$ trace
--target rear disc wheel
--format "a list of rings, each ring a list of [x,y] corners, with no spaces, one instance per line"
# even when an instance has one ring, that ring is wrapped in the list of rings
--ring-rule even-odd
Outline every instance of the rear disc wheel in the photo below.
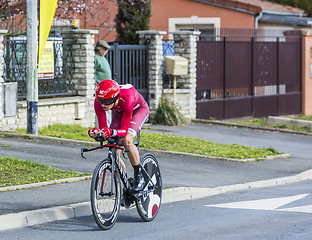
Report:
[[[139,193],[136,202],[136,207],[139,214],[141,218],[145,221],[151,221],[155,218],[158,213],[160,207],[162,196],[162,180],[158,162],[155,156],[149,153],[148,153],[143,156],[141,160],[141,164],[144,170],[142,170],[146,185],[144,189]],[[149,176],[149,179],[146,174],[146,172]]]

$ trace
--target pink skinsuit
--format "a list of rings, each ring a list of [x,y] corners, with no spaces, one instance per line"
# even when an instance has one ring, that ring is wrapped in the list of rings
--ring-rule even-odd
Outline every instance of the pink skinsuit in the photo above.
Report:
[[[117,136],[125,137],[128,131],[132,133],[135,136],[141,128],[143,124],[147,121],[149,114],[149,109],[148,105],[140,93],[130,84],[120,85],[120,94],[118,104],[112,108],[113,112],[113,116],[112,121],[110,128],[117,130]],[[94,103],[94,107],[98,120],[100,129],[107,128],[107,123],[106,114],[100,103],[95,99]]]

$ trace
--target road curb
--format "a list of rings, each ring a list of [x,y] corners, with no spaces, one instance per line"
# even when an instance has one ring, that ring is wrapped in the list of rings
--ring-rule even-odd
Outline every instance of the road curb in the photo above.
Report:
[[[234,123],[220,121],[216,120],[198,119],[192,119],[191,121],[192,123],[209,124],[219,125],[223,126],[232,127],[243,128],[257,130],[266,131],[283,133],[300,135],[311,136],[312,136],[312,133],[295,131],[295,130],[282,129],[263,127],[248,125],[246,125]]]
[[[26,184],[13,186],[3,187],[0,188],[0,192],[11,191],[25,189],[33,188],[38,187],[42,187],[50,185],[66,183],[78,182],[79,181],[89,180],[93,177],[90,175],[86,175],[86,176],[63,179],[60,179],[42,182]]]
[[[170,154],[180,155],[196,157],[204,158],[208,158],[212,160],[220,160],[236,162],[252,162],[260,160],[272,160],[278,158],[289,158],[290,156],[290,154],[282,154],[269,156],[262,158],[252,158],[240,159],[221,157],[217,157],[213,156],[196,154],[190,153],[179,152],[162,150],[154,149],[150,149],[140,148],[146,151],[155,152],[165,153]]]
[[[65,143],[82,145],[83,144],[92,146],[96,145],[97,146],[100,144],[97,142],[92,142],[86,141],[76,140],[61,138],[47,136],[43,136],[30,134],[10,133],[6,132],[0,132],[0,137],[16,138],[34,140],[39,140],[55,142],[60,142]]]
[[[187,187],[180,187],[167,189],[163,190],[162,204],[180,201],[189,200],[211,196],[229,192],[276,186],[300,182],[312,179],[312,168],[299,174],[293,176],[257,181],[241,184],[236,184],[224,186],[209,188]],[[90,202],[85,202],[81,203],[71,204],[65,206],[61,206],[17,213],[13,214],[0,215],[0,231],[31,226],[56,221],[79,217],[90,216],[91,214],[91,209]]]
[[[299,174],[292,176],[277,178],[273,179],[263,180],[246,183],[229,185],[211,188],[184,187],[181,187],[169,189],[166,190],[166,196],[163,196],[162,202],[165,203],[174,202],[184,200],[188,200],[220,194],[229,192],[233,191],[237,191],[251,189],[269,187],[295,183],[303,181],[312,180],[312,168]]]

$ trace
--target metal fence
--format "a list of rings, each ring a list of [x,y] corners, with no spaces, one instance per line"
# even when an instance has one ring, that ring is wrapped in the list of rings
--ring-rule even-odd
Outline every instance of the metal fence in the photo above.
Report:
[[[273,115],[297,114],[301,112],[301,36],[281,36],[265,36],[255,35],[253,36],[236,34],[236,36],[213,35],[202,36],[197,43],[198,48],[197,53],[197,87],[196,91],[197,107],[197,118],[214,118],[221,119],[245,117],[253,116],[258,117]]]
[[[111,43],[111,47],[107,55],[108,62],[109,62],[111,67],[113,78],[120,84],[124,84],[128,83],[133,85],[142,95],[148,102],[148,45],[120,45],[117,43]]]
[[[163,52],[163,58],[162,67],[163,71],[162,75],[163,81],[163,88],[173,88],[173,77],[169,74],[165,72],[164,73],[165,65],[165,57],[168,56],[173,56],[174,54],[174,40],[168,39],[164,39],[162,44]]]
[[[66,39],[62,39],[61,35],[51,36],[47,40],[53,42],[54,60],[54,72],[48,77],[38,78],[38,97],[50,97],[70,95],[76,95],[75,86],[73,80],[73,76],[75,69],[73,51],[72,45],[73,47],[74,40]],[[18,99],[26,99],[26,85],[27,63],[26,54],[27,56],[26,35],[6,36],[3,42],[4,46],[4,66],[3,77],[5,82],[18,82]]]

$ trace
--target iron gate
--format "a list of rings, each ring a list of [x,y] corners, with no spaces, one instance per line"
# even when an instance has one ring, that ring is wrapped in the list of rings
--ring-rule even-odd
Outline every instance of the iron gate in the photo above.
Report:
[[[124,84],[128,83],[133,85],[142,95],[148,103],[148,45],[120,45],[117,43],[113,43],[107,55],[108,63],[109,61],[111,68],[114,81],[115,80],[120,84]]]
[[[75,70],[73,51],[73,45],[76,40],[70,39],[63,39],[61,35],[52,35],[52,33],[47,40],[53,42],[54,60],[54,70],[52,78],[38,78],[38,97],[68,96],[77,95],[73,78]],[[4,50],[4,62],[3,77],[5,82],[18,82],[18,99],[25,99],[27,94],[26,81],[27,64],[26,60],[26,35],[17,35],[16,37],[8,36],[3,40]]]
[[[200,119],[207,119],[211,118],[222,119],[228,119],[246,117],[265,117],[271,115],[279,116],[277,115],[301,114],[301,36],[290,36],[270,38],[255,36],[210,36],[206,38],[202,37],[197,43],[197,87],[196,91],[197,109],[196,117]]]

